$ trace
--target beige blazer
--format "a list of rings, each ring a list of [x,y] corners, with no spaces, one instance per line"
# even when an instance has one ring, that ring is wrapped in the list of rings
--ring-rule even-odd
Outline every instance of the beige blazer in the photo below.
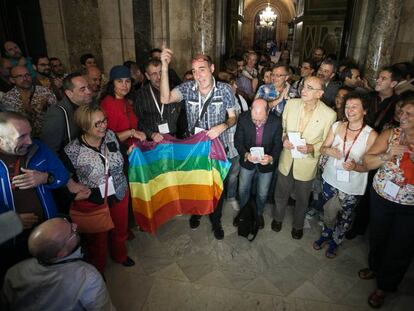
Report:
[[[293,159],[290,150],[284,148],[281,153],[278,169],[283,175],[287,176],[289,173],[293,164],[293,178],[300,181],[310,181],[315,177],[320,153],[320,148],[327,136],[332,125],[336,120],[336,113],[321,101],[318,101],[318,105],[315,110],[311,118],[302,135],[307,144],[312,144],[314,148],[314,155],[308,154],[305,158],[297,159]],[[304,104],[301,99],[292,99],[287,101],[282,117],[283,137],[289,132],[298,132],[300,117]]]

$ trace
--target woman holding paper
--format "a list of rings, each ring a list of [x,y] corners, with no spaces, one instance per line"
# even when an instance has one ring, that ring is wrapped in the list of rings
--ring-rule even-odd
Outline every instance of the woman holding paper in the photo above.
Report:
[[[321,154],[329,157],[323,172],[322,177],[323,198],[325,203],[332,198],[332,202],[339,202],[336,204],[325,204],[324,209],[324,225],[321,236],[318,240],[313,243],[314,250],[321,250],[325,244],[329,244],[325,254],[327,258],[335,258],[338,245],[342,243],[345,233],[351,226],[353,210],[358,201],[359,196],[364,194],[367,184],[368,172],[362,161],[362,157],[373,144],[377,136],[377,134],[370,126],[366,125],[366,120],[370,113],[369,102],[363,94],[357,93],[348,93],[345,98],[345,111],[346,121],[339,121],[333,124],[327,137],[320,150]]]
[[[378,169],[373,181],[371,192],[370,227],[370,236],[369,267],[359,271],[359,277],[363,279],[372,279],[376,277],[377,289],[369,296],[368,301],[372,307],[379,308],[383,303],[386,291],[395,292],[409,266],[414,254],[414,92],[405,97],[401,106],[400,127],[384,130],[379,136],[375,143],[364,158],[365,165],[369,169]]]

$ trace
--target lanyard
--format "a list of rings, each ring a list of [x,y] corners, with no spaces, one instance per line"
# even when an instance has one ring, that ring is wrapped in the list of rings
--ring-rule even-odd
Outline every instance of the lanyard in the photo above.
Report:
[[[350,152],[353,146],[357,140],[360,134],[365,126],[363,123],[363,125],[358,132],[351,145],[347,152],[345,153],[346,144],[347,140],[347,136],[349,127],[349,121],[346,128],[346,131],[344,139],[343,150],[343,154],[345,154],[345,157],[344,162],[346,162],[350,154]]]
[[[209,100],[212,95],[212,93],[214,90],[215,86],[213,86],[211,90],[209,92],[206,97],[206,99],[202,105],[201,94],[199,91],[199,120],[202,121],[200,120],[201,118],[204,106]]]
[[[149,87],[153,100],[158,111],[161,117],[161,120],[163,120],[164,104],[161,104],[161,110],[155,96],[154,91],[153,93],[152,87],[150,84]]]

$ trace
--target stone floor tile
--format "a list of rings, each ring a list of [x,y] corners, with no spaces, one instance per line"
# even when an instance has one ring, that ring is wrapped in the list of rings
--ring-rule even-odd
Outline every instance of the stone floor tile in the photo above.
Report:
[[[290,293],[288,297],[304,299],[312,301],[327,302],[331,302],[333,301],[329,298],[315,286],[310,282],[309,281],[305,281],[301,286],[296,289],[291,293]]]
[[[187,256],[177,262],[177,263],[189,280],[193,282],[213,271],[216,270],[217,266],[216,262],[213,256],[200,252]]]
[[[221,271],[215,270],[202,277],[193,283],[208,286],[213,286],[221,288],[221,287],[228,288],[234,288],[233,284],[231,283]]]
[[[266,279],[263,277],[257,277],[241,289],[245,291],[262,294],[266,294],[274,296],[274,295],[281,296],[284,294],[271,283]]]
[[[187,282],[189,281],[187,277],[176,263],[172,263],[164,268],[151,274],[151,276],[156,278],[173,280]]]

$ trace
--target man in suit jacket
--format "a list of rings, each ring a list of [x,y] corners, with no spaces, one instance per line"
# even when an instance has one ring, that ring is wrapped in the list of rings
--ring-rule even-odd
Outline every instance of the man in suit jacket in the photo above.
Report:
[[[240,164],[241,168],[239,178],[239,192],[240,206],[243,208],[249,200],[253,178],[257,174],[256,204],[259,217],[259,228],[264,228],[264,222],[263,213],[268,191],[271,181],[274,168],[278,160],[282,147],[282,133],[281,118],[273,114],[269,114],[269,109],[267,103],[264,99],[256,99],[252,104],[252,109],[243,113],[239,119],[235,135],[235,146],[240,156]],[[251,147],[263,147],[264,156],[260,159],[251,154]]]
[[[317,77],[308,77],[305,81],[301,96],[301,99],[293,99],[288,101],[282,116],[283,134],[283,149],[280,157],[278,169],[279,170],[275,194],[275,200],[276,206],[273,214],[272,229],[277,232],[281,230],[282,222],[284,218],[288,200],[294,189],[296,202],[294,210],[292,236],[295,239],[301,239],[303,235],[304,215],[309,199],[313,180],[316,174],[318,162],[320,154],[320,148],[328,134],[330,128],[336,119],[336,113],[320,100],[324,92],[323,90],[324,86],[323,81]],[[298,132],[303,140],[304,139],[306,144],[295,147],[289,140],[288,133]],[[296,148],[301,157],[292,158],[292,149]]]

